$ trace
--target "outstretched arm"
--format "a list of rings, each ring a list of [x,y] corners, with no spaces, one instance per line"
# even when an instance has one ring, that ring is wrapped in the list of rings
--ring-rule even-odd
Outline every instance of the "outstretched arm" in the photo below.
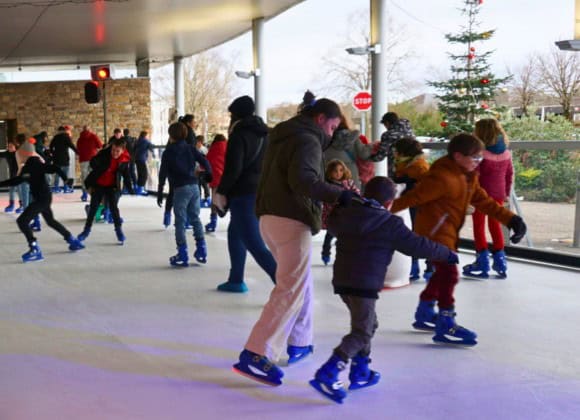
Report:
[[[10,178],[6,180],[0,182],[0,187],[11,186],[16,186],[24,182],[25,181],[23,177],[21,176],[15,176],[17,177]]]

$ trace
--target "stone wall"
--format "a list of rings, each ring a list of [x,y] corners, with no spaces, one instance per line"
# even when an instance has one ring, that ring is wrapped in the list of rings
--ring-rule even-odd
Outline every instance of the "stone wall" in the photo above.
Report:
[[[131,78],[127,79],[111,80],[106,82],[107,120],[107,135],[103,136],[103,102],[96,104],[86,104],[84,97],[84,81],[33,82],[21,83],[0,83],[0,120],[15,120],[15,131],[33,135],[41,131],[47,131],[50,140],[60,125],[71,125],[73,129],[73,140],[76,141],[83,125],[87,124],[102,138],[108,138],[112,135],[114,128],[130,128],[132,136],[137,137],[140,130],[151,130],[151,99],[149,78]]]

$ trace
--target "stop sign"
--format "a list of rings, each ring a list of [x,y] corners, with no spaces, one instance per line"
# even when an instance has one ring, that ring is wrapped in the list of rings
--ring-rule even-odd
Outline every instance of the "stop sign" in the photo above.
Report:
[[[353,104],[354,108],[360,111],[366,111],[371,108],[372,102],[372,97],[370,93],[365,91],[361,91],[356,94],[353,99]]]

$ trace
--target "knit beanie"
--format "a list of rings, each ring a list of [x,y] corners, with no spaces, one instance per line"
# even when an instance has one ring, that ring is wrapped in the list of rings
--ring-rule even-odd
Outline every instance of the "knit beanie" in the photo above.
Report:
[[[243,118],[254,115],[255,110],[255,105],[253,99],[249,96],[245,95],[235,99],[228,108],[228,110],[234,118]]]
[[[20,146],[21,147],[17,150],[21,153],[22,156],[31,156],[35,154],[35,147],[36,139],[32,137],[28,139]]]

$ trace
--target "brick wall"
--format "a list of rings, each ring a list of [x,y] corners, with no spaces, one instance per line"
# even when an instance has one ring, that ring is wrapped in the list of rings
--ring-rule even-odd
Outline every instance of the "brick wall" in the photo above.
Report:
[[[16,132],[33,135],[41,131],[47,131],[50,140],[60,125],[73,125],[73,140],[76,141],[83,125],[88,124],[102,139],[103,135],[103,104],[86,104],[84,97],[84,86],[87,81],[61,81],[55,82],[0,83],[0,120],[16,120]],[[111,136],[114,128],[130,128],[132,136],[137,137],[140,130],[151,130],[151,111],[150,78],[132,78],[106,81],[107,116],[107,139]]]

